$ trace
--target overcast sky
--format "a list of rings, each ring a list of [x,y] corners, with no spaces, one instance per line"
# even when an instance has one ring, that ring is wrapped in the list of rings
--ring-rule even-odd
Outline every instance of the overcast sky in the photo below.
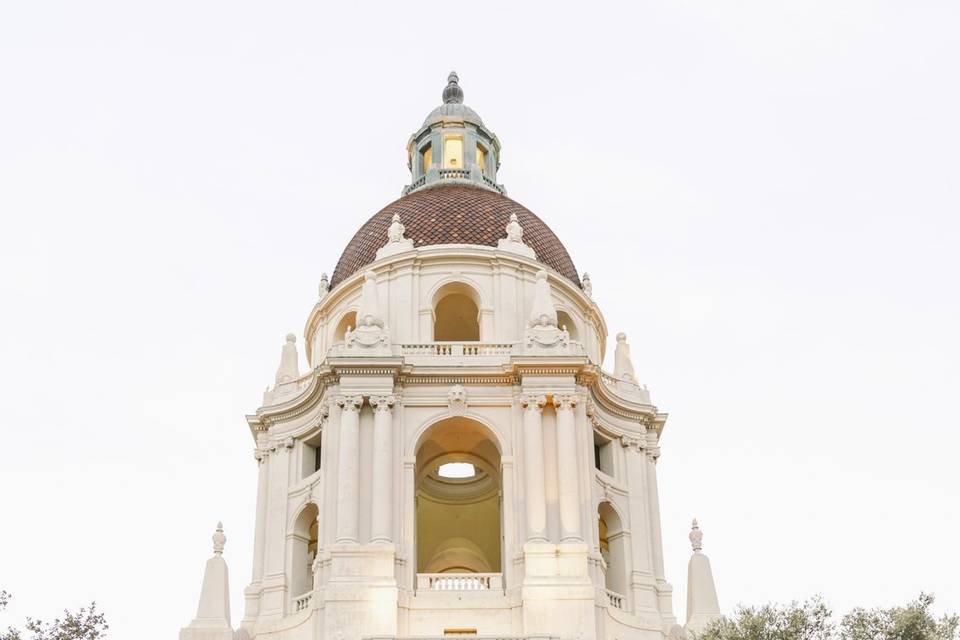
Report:
[[[46,617],[95,599],[108,614],[114,639],[168,640],[193,618],[215,522],[224,520],[235,625],[242,615],[242,591],[250,577],[256,470],[244,414],[253,412],[275,371],[285,333],[301,333],[322,272],[331,272],[350,235],[406,185],[405,142],[439,100],[449,70],[458,70],[466,98],[503,142],[501,183],[556,230],[580,271],[589,271],[611,332],[628,333],[638,371],[660,409],[669,413],[659,470],[666,566],[679,618],[684,614],[689,521],[699,517],[723,608],[822,595],[838,609],[902,603],[924,590],[938,595],[937,609],[960,610],[959,332],[960,4],[946,1],[680,1],[468,4],[179,1],[31,1],[0,4],[0,391],[4,411],[0,473],[0,586],[16,596],[0,628],[27,615]]]

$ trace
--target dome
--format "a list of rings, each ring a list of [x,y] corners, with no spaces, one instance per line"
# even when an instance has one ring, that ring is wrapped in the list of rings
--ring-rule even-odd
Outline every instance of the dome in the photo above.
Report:
[[[444,244],[469,244],[496,247],[498,240],[506,236],[505,229],[512,214],[516,214],[524,232],[522,241],[533,249],[539,261],[581,287],[578,273],[566,249],[550,228],[536,215],[520,204],[496,192],[467,185],[443,185],[415,191],[389,204],[371,218],[358,230],[341,255],[330,281],[330,287],[335,286],[374,261],[377,251],[387,243],[387,232],[394,214],[398,214],[406,228],[405,236],[413,241],[415,247]]]
[[[422,126],[425,127],[447,118],[461,120],[481,126],[483,126],[483,122],[478,113],[468,106],[462,103],[444,103],[433,110],[426,118]]]

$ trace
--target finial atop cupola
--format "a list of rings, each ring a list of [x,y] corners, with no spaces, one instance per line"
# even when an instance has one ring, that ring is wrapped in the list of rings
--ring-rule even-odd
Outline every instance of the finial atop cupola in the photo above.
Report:
[[[446,104],[455,103],[463,103],[464,95],[462,88],[458,85],[459,77],[455,71],[451,71],[448,77],[448,84],[444,89],[442,95],[443,102]]]

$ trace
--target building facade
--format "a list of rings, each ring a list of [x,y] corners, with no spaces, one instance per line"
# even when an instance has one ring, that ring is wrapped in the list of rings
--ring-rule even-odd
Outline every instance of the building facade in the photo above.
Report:
[[[214,536],[215,553],[206,566],[197,618],[180,633],[183,640],[242,638],[288,640],[481,636],[502,638],[649,639],[680,635],[664,566],[657,478],[659,443],[666,420],[636,377],[624,334],[617,334],[613,372],[601,369],[609,333],[586,273],[580,276],[562,243],[540,218],[508,197],[497,179],[501,143],[464,100],[456,74],[450,74],[441,104],[407,142],[411,179],[402,196],[369,219],[345,248],[330,280],[323,276],[319,297],[305,324],[303,349],[309,370],[300,373],[296,337],[288,334],[274,384],[247,423],[254,440],[258,479],[252,579],[244,591],[245,609],[237,630],[231,624],[222,528]],[[719,615],[709,562],[700,552],[699,530],[694,528],[690,574],[702,593],[688,593],[688,622],[699,628]]]

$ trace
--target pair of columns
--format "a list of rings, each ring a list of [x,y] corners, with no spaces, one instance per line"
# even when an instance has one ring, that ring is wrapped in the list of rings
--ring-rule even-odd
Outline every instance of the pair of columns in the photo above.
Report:
[[[561,528],[561,542],[582,541],[579,492],[578,485],[579,480],[574,409],[578,401],[577,394],[554,394],[552,399],[556,412],[556,445],[559,507]],[[546,395],[529,394],[522,396],[523,417],[527,542],[547,542],[542,412],[547,400]]]
[[[348,544],[359,542],[360,475],[359,416],[365,397],[358,394],[338,398],[336,402],[341,409],[339,449],[339,465],[336,542]],[[374,425],[372,458],[371,527],[371,542],[388,543],[392,541],[391,529],[392,509],[391,455],[392,451],[392,408],[397,400],[393,395],[377,395],[369,397],[369,403],[374,410]]]

